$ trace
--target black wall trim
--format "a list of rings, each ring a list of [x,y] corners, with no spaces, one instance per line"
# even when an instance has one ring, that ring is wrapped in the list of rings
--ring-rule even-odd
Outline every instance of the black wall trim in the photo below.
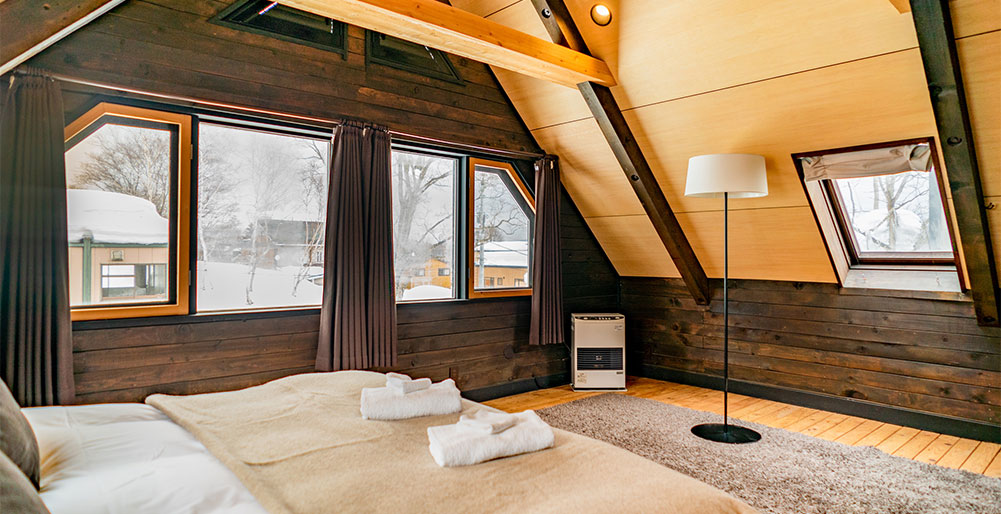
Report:
[[[552,375],[530,378],[462,392],[462,396],[470,400],[478,402],[483,402],[498,398],[522,393],[526,392],[569,384],[570,382],[570,373],[560,373]]]
[[[730,391],[739,394],[865,418],[960,437],[997,443],[1001,443],[1001,426],[874,403],[868,401],[797,390],[753,382],[730,379]],[[632,375],[713,389],[722,390],[723,382],[722,377],[655,366],[642,365],[628,370]]]

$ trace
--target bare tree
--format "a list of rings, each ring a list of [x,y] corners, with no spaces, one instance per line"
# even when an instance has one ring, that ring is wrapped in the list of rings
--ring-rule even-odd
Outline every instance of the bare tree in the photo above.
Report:
[[[288,201],[292,177],[290,172],[294,162],[294,157],[288,154],[278,141],[267,139],[258,141],[246,148],[244,163],[252,200],[250,204],[250,224],[248,228],[250,247],[249,262],[250,266],[249,279],[246,289],[246,301],[249,306],[253,304],[252,294],[258,266],[271,245],[266,244],[270,238],[268,222],[272,219],[276,210]]]
[[[105,191],[120,193],[145,199],[154,204],[159,215],[169,219],[170,199],[170,135],[166,131],[111,125],[106,125],[94,136],[98,149],[87,154],[87,160],[80,165],[82,170],[70,186],[76,188],[94,188]]]
[[[505,241],[519,235],[527,242],[528,234],[528,217],[514,195],[519,194],[512,191],[498,173],[476,173],[475,178],[475,192],[474,203],[475,209],[474,244],[477,260],[477,286],[484,287],[486,256],[486,244],[492,242]],[[526,264],[529,258],[526,251]]]
[[[325,221],[326,215],[326,198],[328,186],[330,145],[325,142],[304,139],[299,142],[308,152],[308,156],[300,158],[300,165],[298,173],[303,192],[300,198],[305,211],[312,209],[316,221]],[[295,296],[302,281],[309,277],[312,264],[318,262],[323,250],[325,233],[325,223],[306,223],[304,229],[306,238],[302,262],[295,274],[291,294]]]
[[[394,152],[392,166],[393,170],[394,216],[394,257],[396,269],[404,273],[421,267],[434,257],[444,258],[443,251],[452,240],[453,200],[445,191],[451,191],[455,169],[454,160],[446,158],[403,152]],[[400,277],[396,280],[397,295],[402,294],[408,282]],[[435,204],[433,200],[436,192],[447,197],[443,203]]]
[[[228,229],[233,230],[237,222],[234,214],[237,208],[237,203],[233,198],[233,193],[237,186],[232,167],[221,155],[221,142],[214,138],[203,137],[199,142],[198,179],[197,189],[198,195],[197,237],[202,261],[212,261],[219,256],[213,255],[218,238],[206,238],[209,231],[216,233]]]

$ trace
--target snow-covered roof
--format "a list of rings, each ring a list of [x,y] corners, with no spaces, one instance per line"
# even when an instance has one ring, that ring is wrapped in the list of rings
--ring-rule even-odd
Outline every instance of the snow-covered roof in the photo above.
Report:
[[[94,242],[107,243],[140,244],[167,244],[169,239],[169,221],[158,214],[153,203],[145,199],[124,194],[104,191],[79,189],[67,189],[68,229],[69,241],[77,242],[89,235]]]
[[[484,265],[494,267],[513,267],[522,268],[526,267],[529,259],[528,254],[528,241],[496,241],[483,244],[483,251]],[[475,264],[479,263],[478,259]]]
[[[451,289],[439,286],[431,285],[421,285],[403,291],[401,300],[423,300],[449,298],[453,297]]]

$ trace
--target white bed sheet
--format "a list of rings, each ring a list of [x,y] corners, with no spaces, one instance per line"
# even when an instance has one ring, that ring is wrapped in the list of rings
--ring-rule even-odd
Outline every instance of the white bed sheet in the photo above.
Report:
[[[52,514],[222,513],[227,514],[262,514],[266,512],[232,472],[213,456],[199,441],[157,409],[144,404],[102,404],[85,406],[22,408],[38,439],[41,455],[41,497]]]

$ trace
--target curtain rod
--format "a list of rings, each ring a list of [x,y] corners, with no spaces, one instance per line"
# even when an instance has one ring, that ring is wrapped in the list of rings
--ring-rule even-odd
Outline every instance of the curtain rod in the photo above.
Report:
[[[333,129],[343,121],[301,115],[284,113],[270,110],[245,107],[222,103],[202,100],[185,96],[150,92],[138,89],[127,87],[116,86],[46,71],[49,77],[62,82],[106,90],[111,90],[136,95],[192,104],[196,106],[205,106],[246,113],[264,115],[293,120],[319,124]],[[498,149],[489,147],[451,141],[394,130],[389,130],[392,137],[400,140],[421,143],[433,144],[451,148],[519,159],[535,160],[544,157],[543,153]],[[12,73],[20,75],[27,74],[19,68]]]

